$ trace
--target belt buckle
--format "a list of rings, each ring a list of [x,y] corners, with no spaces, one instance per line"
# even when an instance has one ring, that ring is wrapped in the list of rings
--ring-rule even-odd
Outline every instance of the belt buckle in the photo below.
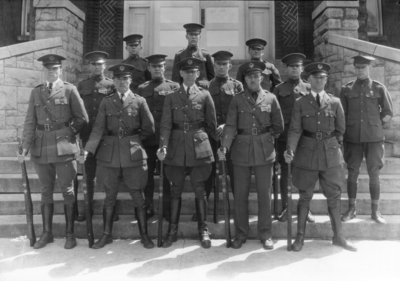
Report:
[[[188,131],[190,128],[189,124],[190,126],[190,124],[186,122],[184,122],[184,131]]]
[[[252,135],[254,136],[258,135],[258,129],[256,128],[252,128]]]
[[[44,124],[44,130],[46,131],[50,131],[50,125],[48,124]]]
[[[118,131],[118,137],[121,138],[124,136],[124,132],[122,128],[119,128]]]
[[[317,132],[316,135],[316,139],[319,141],[321,141],[323,137],[323,136],[322,132]]]

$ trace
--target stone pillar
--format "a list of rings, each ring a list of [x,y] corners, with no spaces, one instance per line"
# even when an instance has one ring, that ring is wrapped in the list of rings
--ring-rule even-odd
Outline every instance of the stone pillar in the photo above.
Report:
[[[68,82],[76,84],[77,80],[77,75],[81,74],[82,68],[83,42],[83,30],[85,18],[85,14],[78,8],[68,0],[35,0],[34,5],[36,12],[35,40],[56,37],[61,37],[63,44],[62,48],[57,49],[56,54],[63,56],[68,60],[63,62],[63,79]],[[44,51],[41,55],[45,55]]]
[[[358,32],[359,24],[357,19],[358,17],[358,13],[359,1],[324,1],[313,11],[312,16],[314,23],[314,60],[317,61],[325,61],[329,62],[328,56],[329,57],[337,53],[336,49],[330,49],[325,42],[330,33],[334,33],[348,37],[358,38]]]

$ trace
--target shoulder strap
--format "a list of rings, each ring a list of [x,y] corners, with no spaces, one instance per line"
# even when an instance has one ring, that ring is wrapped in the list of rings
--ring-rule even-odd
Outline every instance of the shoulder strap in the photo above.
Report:
[[[42,93],[42,92],[39,93],[39,97],[41,101],[41,102],[46,114],[47,114],[50,119],[54,122],[59,123],[58,121],[47,106],[43,98]]]

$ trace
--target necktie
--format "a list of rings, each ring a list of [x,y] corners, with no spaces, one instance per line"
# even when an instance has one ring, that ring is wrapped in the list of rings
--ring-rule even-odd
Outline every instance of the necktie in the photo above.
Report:
[[[318,106],[321,106],[320,100],[320,96],[321,95],[317,94],[316,99]]]
[[[187,96],[189,99],[190,93],[190,87],[188,87],[187,90]]]
[[[253,92],[252,95],[253,98],[256,103],[258,96],[257,92]]]
[[[121,95],[120,99],[122,104],[124,103],[124,95],[122,92]]]
[[[48,87],[51,92],[53,85],[52,83],[51,83],[49,83],[49,87]]]

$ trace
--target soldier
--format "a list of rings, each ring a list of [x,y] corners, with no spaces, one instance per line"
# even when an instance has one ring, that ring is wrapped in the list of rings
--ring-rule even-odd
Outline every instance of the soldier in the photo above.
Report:
[[[159,147],[160,131],[160,125],[165,97],[179,88],[179,84],[165,78],[164,73],[166,69],[165,62],[166,55],[156,54],[146,58],[149,63],[148,69],[152,76],[152,80],[146,82],[139,86],[138,91],[139,95],[145,98],[155,122],[155,135],[148,138],[143,141],[144,148],[148,157],[147,161],[148,167],[148,178],[146,187],[144,191],[146,206],[147,204],[147,218],[152,217],[154,214],[153,204],[154,186],[154,171],[156,167],[156,162],[157,158],[156,153]],[[169,219],[169,212],[170,198],[169,194],[170,190],[170,184],[166,177],[164,176],[163,188],[164,192],[163,196],[164,204],[163,204],[165,212],[163,213],[165,218]]]
[[[65,58],[58,55],[48,54],[37,59],[43,63],[46,83],[39,85],[33,89],[30,97],[23,132],[23,151],[19,157],[22,161],[30,149],[31,159],[38,175],[41,186],[41,211],[43,223],[43,232],[40,238],[34,245],[34,249],[39,249],[54,241],[52,230],[52,222],[54,210],[53,194],[56,177],[61,189],[64,200],[64,210],[66,221],[66,238],[65,249],[73,249],[77,244],[74,233],[74,206],[75,200],[73,182],[77,172],[77,166],[74,155],[79,153],[75,135],[88,123],[88,117],[81,98],[75,86],[61,80],[62,70],[62,62]]]
[[[287,149],[284,154],[287,163],[293,162],[293,185],[299,189],[299,200],[297,212],[298,227],[297,236],[292,246],[292,251],[301,251],[304,243],[307,216],[309,211],[309,205],[312,198],[315,184],[319,178],[323,193],[327,199],[328,211],[334,235],[331,244],[343,247],[345,250],[356,251],[356,247],[344,239],[340,217],[340,205],[342,169],[343,159],[341,149],[342,140],[345,128],[344,112],[339,99],[325,92],[324,87],[327,81],[328,70],[332,67],[328,64],[316,62],[308,65],[304,68],[310,75],[309,79],[311,87],[310,93],[296,100],[293,110],[287,142]]]
[[[141,44],[141,40],[143,36],[139,34],[134,34],[124,37],[122,40],[126,42],[126,49],[129,53],[129,57],[125,60],[120,63],[132,65],[135,69],[131,72],[132,80],[130,87],[132,92],[136,93],[138,86],[142,84],[147,81],[151,80],[151,75],[148,69],[148,65],[147,61],[143,58],[139,56],[140,51],[142,48]]]
[[[196,210],[198,219],[198,230],[202,248],[209,248],[211,243],[206,220],[207,200],[205,196],[204,183],[211,173],[211,164],[214,159],[208,136],[215,137],[216,123],[215,108],[211,97],[208,91],[198,87],[195,82],[200,74],[199,70],[203,62],[195,58],[186,58],[177,64],[184,82],[179,89],[169,95],[165,99],[160,131],[160,148],[157,153],[158,157],[161,161],[165,158],[166,170],[166,175],[171,184],[171,212],[167,237],[163,242],[163,248],[171,247],[172,243],[177,241],[177,234],[181,203],[181,197],[185,181],[185,175],[189,174],[195,197]]]
[[[346,222],[356,217],[356,199],[358,184],[358,179],[360,167],[364,156],[365,156],[369,179],[369,187],[371,199],[371,218],[378,223],[386,223],[378,210],[380,194],[380,185],[379,174],[380,170],[384,165],[384,133],[383,129],[388,128],[389,122],[393,115],[393,109],[391,97],[385,86],[379,82],[370,78],[371,62],[375,60],[373,57],[357,55],[353,57],[354,61],[354,66],[357,80],[351,81],[342,87],[340,95],[346,118],[346,129],[344,137],[345,142],[344,149],[344,157],[347,164],[348,173],[347,188],[349,203],[349,208],[342,217],[342,221]]]
[[[93,249],[99,249],[113,242],[112,232],[113,218],[118,190],[120,176],[123,175],[123,181],[128,187],[133,203],[143,246],[148,249],[155,247],[147,232],[147,223],[144,199],[142,193],[147,181],[147,171],[146,154],[142,146],[142,140],[154,134],[154,121],[144,98],[132,93],[129,88],[131,81],[131,73],[135,67],[125,64],[118,64],[108,69],[113,72],[115,90],[101,102],[96,120],[89,139],[85,147],[85,154],[95,153],[104,133],[106,134],[96,156],[98,166],[97,177],[105,187],[106,197],[104,203],[103,215],[104,221],[104,232],[101,238],[93,245]]]
[[[246,45],[249,47],[248,52],[250,56],[250,61],[259,61],[265,63],[265,69],[262,74],[263,78],[261,85],[261,87],[265,90],[272,92],[276,86],[282,82],[279,72],[272,63],[263,60],[264,48],[267,44],[265,40],[258,38],[254,38],[246,41]],[[239,67],[236,78],[239,81],[244,84],[245,88],[247,85],[244,83],[246,74],[245,75],[246,65],[248,64],[244,64]]]
[[[235,95],[243,91],[243,84],[229,76],[228,71],[232,68],[231,59],[233,54],[227,51],[218,51],[211,56],[214,58],[214,68],[216,76],[210,82],[209,91],[213,99],[216,111],[217,123],[217,129],[216,136],[218,140],[210,139],[210,143],[213,150],[213,154],[216,155],[219,146],[218,142],[221,138],[227,115],[230,102]],[[206,195],[208,199],[212,189],[215,185],[216,161],[212,165],[212,170],[210,175],[205,184]],[[233,167],[232,163],[230,160],[230,155],[228,152],[227,161],[228,172],[231,184],[232,192],[234,188]],[[193,216],[192,220],[197,222],[197,217]]]
[[[107,52],[95,51],[86,54],[85,57],[89,64],[89,68],[91,72],[91,76],[83,81],[79,82],[77,88],[80,95],[83,100],[89,118],[89,122],[80,132],[80,137],[85,147],[96,119],[100,104],[103,99],[111,90],[114,84],[112,80],[104,76],[104,71],[106,67],[106,60],[108,56]],[[87,193],[91,201],[93,200],[94,190],[95,187],[94,180],[96,173],[96,166],[97,168],[96,160],[97,150],[96,153],[88,155],[84,164],[85,165],[87,180],[86,178],[87,189]],[[83,212],[78,215],[76,221],[81,222],[86,220],[86,213]]]
[[[182,60],[186,58],[196,58],[201,60],[202,62],[200,66],[198,79],[196,79],[196,83],[203,88],[208,89],[209,81],[213,79],[215,75],[212,60],[210,54],[208,51],[199,47],[199,43],[201,36],[201,31],[204,26],[200,24],[194,23],[188,23],[183,26],[186,30],[186,38],[188,41],[188,47],[185,48],[176,53],[173,64],[172,76],[172,80],[181,84],[183,82],[182,78],[180,74],[180,70],[177,63]]]
[[[280,179],[280,189],[282,206],[282,210],[277,219],[281,222],[287,222],[287,196],[288,192],[287,188],[288,166],[284,158],[283,154],[286,149],[287,143],[287,135],[290,125],[290,120],[295,100],[300,97],[308,94],[311,86],[305,80],[301,79],[301,74],[304,70],[303,63],[306,56],[298,53],[291,53],[282,58],[282,63],[286,64],[286,71],[289,77],[286,81],[275,87],[274,92],[280,105],[285,124],[283,133],[279,135],[277,146],[277,156],[279,163],[281,172]],[[310,211],[307,216],[307,221],[311,223],[316,222]]]
[[[261,88],[263,78],[262,73],[265,69],[265,63],[255,61],[245,63],[243,69],[247,86],[245,91],[233,97],[229,107],[226,123],[224,128],[221,148],[218,153],[220,160],[224,160],[226,151],[230,151],[234,169],[234,195],[235,199],[234,206],[235,238],[231,247],[238,250],[246,240],[249,230],[249,220],[248,199],[251,182],[252,169],[255,174],[258,204],[258,222],[257,231],[264,249],[273,249],[270,192],[272,181],[272,165],[275,160],[274,138],[278,136],[283,130],[283,118],[276,96]]]

